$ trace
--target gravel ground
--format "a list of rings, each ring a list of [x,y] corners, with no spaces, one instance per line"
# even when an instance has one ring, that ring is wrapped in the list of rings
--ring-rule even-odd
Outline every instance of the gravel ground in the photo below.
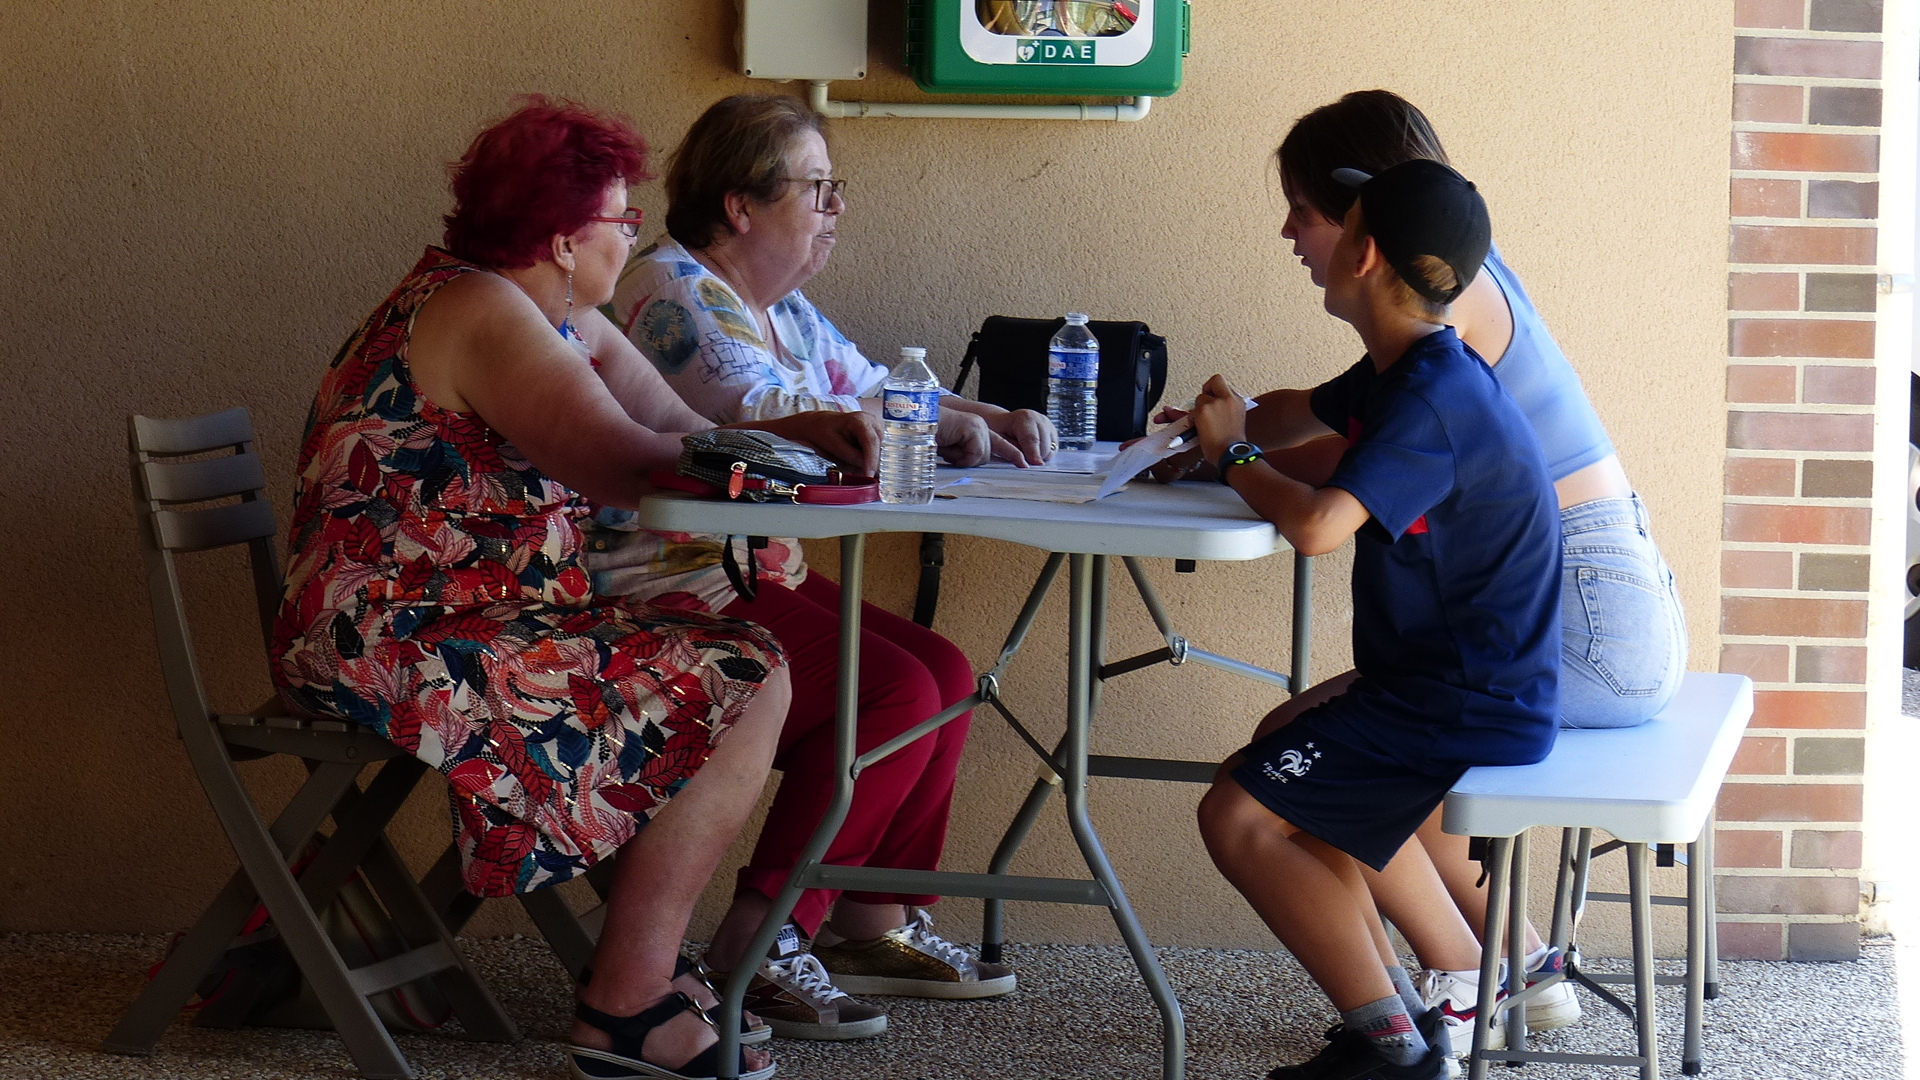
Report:
[[[1113,947],[1008,946],[1022,990],[1001,1000],[951,1003],[890,999],[891,1029],[880,1039],[834,1044],[775,1041],[779,1076],[791,1080],[954,1080],[958,1078],[1158,1076],[1158,1023],[1125,950]],[[288,1030],[203,1031],[178,1021],[147,1060],[106,1055],[95,1048],[164,949],[163,937],[13,934],[0,938],[0,1077],[171,1080],[351,1077],[351,1063],[331,1034]],[[1731,962],[1722,965],[1723,997],[1707,1005],[1706,1076],[1715,1080],[1882,1080],[1902,1074],[1891,941],[1869,941],[1860,962],[1828,965]],[[1159,952],[1186,1011],[1192,1080],[1249,1080],[1318,1050],[1320,1032],[1334,1017],[1296,963],[1284,953],[1164,948]],[[560,1078],[569,1000],[564,976],[539,940],[484,938],[463,943],[527,1038],[516,1047],[466,1042],[451,1031],[401,1037],[398,1041],[423,1078]],[[1536,1039],[1538,1049],[1620,1053],[1632,1047],[1628,1022],[1581,991],[1588,1016],[1580,1025]],[[1663,1075],[1679,1076],[1680,997],[1678,987],[1660,990]],[[1533,1065],[1526,1080],[1630,1076],[1625,1070]]]

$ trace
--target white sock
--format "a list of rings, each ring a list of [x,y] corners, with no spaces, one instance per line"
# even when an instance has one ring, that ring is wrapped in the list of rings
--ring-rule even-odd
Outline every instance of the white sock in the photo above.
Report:
[[[1547,957],[1551,951],[1551,946],[1543,944],[1540,948],[1527,954],[1525,958],[1525,970],[1531,971],[1538,967]]]

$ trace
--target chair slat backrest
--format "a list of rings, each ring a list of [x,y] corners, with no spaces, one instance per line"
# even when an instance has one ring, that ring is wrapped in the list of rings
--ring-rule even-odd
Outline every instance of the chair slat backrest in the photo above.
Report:
[[[152,418],[135,415],[131,419],[131,446],[138,452],[164,456],[192,454],[231,446],[250,445],[255,438],[249,411],[244,407],[235,407],[223,411],[182,418]]]
[[[276,530],[273,508],[265,496],[265,471],[255,449],[255,436],[248,410],[239,407],[200,416],[158,419],[134,415],[129,421],[129,444],[136,506],[163,669],[177,720],[183,725],[207,724],[210,710],[198,668],[174,557],[244,543],[248,545],[261,638],[267,644],[280,601],[281,577],[273,541]]]

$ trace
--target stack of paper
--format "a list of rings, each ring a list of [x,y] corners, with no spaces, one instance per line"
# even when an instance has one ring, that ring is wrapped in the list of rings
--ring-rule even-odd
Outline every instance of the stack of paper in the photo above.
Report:
[[[1045,465],[1021,469],[1001,463],[976,470],[975,474],[942,486],[941,492],[957,496],[1021,499],[1063,503],[1084,503],[1108,496],[1154,464],[1186,448],[1180,440],[1188,429],[1177,423],[1148,436],[1113,454],[1091,452],[1061,451]]]

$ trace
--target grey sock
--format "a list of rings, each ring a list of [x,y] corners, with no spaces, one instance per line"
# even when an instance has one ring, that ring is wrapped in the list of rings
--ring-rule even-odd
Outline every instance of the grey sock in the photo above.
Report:
[[[1407,970],[1400,963],[1386,967],[1386,972],[1390,979],[1394,988],[1405,1003],[1410,1015],[1416,1018],[1425,1012],[1426,1006],[1414,986]]]
[[[1388,1062],[1402,1066],[1411,1065],[1421,1060],[1428,1051],[1427,1043],[1416,1028],[1404,1002],[1397,993],[1351,1010],[1341,1012],[1342,1019],[1346,1026],[1365,1035]]]

